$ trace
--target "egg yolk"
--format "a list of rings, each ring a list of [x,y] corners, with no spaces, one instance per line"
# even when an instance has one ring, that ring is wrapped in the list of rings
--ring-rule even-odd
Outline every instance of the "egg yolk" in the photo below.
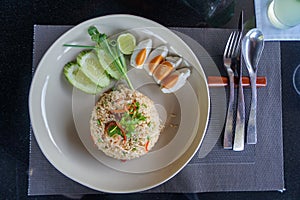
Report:
[[[141,50],[137,55],[135,60],[137,65],[138,65],[138,66],[143,64],[146,58],[146,48],[145,48]]]
[[[157,56],[150,61],[149,66],[149,70],[152,74],[155,69],[163,60],[164,59],[163,56],[159,55]]]

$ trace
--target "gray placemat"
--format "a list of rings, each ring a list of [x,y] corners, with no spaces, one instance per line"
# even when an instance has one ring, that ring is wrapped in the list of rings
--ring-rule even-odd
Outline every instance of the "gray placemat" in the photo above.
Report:
[[[187,166],[182,171],[169,181],[161,185],[145,192],[183,192],[187,193],[198,192],[223,191],[251,191],[284,190],[283,165],[282,117],[281,95],[280,43],[276,42],[266,42],[264,51],[259,66],[258,74],[267,76],[268,80],[267,87],[258,89],[258,145],[246,145],[244,152],[235,152],[222,149],[221,133],[224,119],[224,109],[214,109],[220,104],[224,104],[224,100],[220,97],[219,93],[224,92],[224,88],[210,88],[211,102],[212,107],[209,126],[201,148]],[[30,135],[29,182],[28,189],[28,195],[44,195],[59,194],[70,195],[98,193],[67,178],[53,167],[44,156],[38,146],[31,128]],[[185,40],[189,44],[192,49],[198,46],[190,41],[195,40],[205,48],[211,57],[202,57],[195,52],[201,63],[209,63],[208,59],[212,58],[219,68],[221,74],[225,73],[222,67],[222,55],[230,30],[218,29],[180,28],[172,28],[172,30]],[[53,42],[63,33],[72,26],[55,26],[37,25],[34,27],[33,72],[42,56]],[[212,66],[203,65],[206,75],[215,75],[216,70],[211,68]],[[249,100],[250,94],[249,89],[245,89],[245,94],[247,109],[249,109]],[[186,40],[187,35],[190,39]]]

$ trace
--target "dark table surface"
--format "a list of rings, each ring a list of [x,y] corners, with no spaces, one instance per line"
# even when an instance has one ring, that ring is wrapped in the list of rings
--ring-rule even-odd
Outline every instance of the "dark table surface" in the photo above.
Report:
[[[0,199],[67,199],[63,196],[47,196],[27,197],[29,150],[29,132],[30,122],[28,108],[28,95],[31,81],[33,28],[33,24],[68,25],[74,25],[91,18],[109,14],[122,13],[137,15],[151,19],[166,26],[235,28],[235,23],[241,9],[245,9],[245,18],[250,19],[254,16],[252,0],[237,1],[233,18],[229,21],[213,22],[208,20],[200,13],[188,6],[186,2],[191,1],[178,0],[174,1],[166,0],[139,1],[135,0],[128,1],[122,0],[105,0],[65,1],[30,1],[2,0],[0,5],[1,27],[1,36],[0,45],[3,49],[0,53],[2,62],[0,69],[1,84],[0,141]],[[300,137],[300,125],[299,121],[300,111],[300,97],[292,87],[292,77],[294,69],[300,64],[300,42],[281,42],[283,123],[284,147],[284,156],[286,191],[282,192],[238,192],[216,193],[186,194],[141,194],[119,195],[106,194],[98,196],[91,195],[82,197],[85,199],[138,199],[142,198],[151,199],[300,199],[300,180],[299,163],[300,153],[299,149]]]

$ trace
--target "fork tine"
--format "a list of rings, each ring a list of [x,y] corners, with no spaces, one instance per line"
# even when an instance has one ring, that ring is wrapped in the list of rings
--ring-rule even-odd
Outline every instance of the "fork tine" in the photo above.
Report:
[[[234,38],[232,44],[233,42],[232,48],[233,46],[230,56],[233,57],[237,46],[238,38],[238,33],[236,32],[234,32]]]
[[[238,31],[234,31],[233,34],[232,40],[231,43],[231,47],[230,52],[228,56],[231,57],[235,56],[236,50],[238,49],[237,46],[238,48],[238,43],[239,35]]]
[[[233,31],[230,35],[224,51],[224,57],[225,57],[229,58],[234,56],[236,52],[236,50],[238,47],[238,40],[240,36],[240,33],[237,31]]]
[[[229,37],[229,38],[225,47],[224,53],[224,57],[228,57],[228,55],[230,51],[230,47],[232,43],[233,33],[235,32],[232,32]]]
[[[228,57],[232,57],[233,56],[233,52],[235,48],[236,33],[235,31],[231,33],[233,34],[231,35],[233,35],[230,42],[232,42],[230,44],[230,48],[228,53]]]
[[[233,32],[232,32],[229,37],[226,44],[223,56],[225,59],[227,57],[229,50],[229,44],[230,46],[232,35],[233,37]]]

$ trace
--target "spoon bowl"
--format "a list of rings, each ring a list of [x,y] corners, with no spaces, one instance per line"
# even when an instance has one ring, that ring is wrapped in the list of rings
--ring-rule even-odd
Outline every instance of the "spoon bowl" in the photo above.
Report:
[[[242,53],[245,60],[246,65],[249,71],[257,72],[257,66],[261,56],[264,46],[264,38],[262,32],[258,29],[251,29],[245,36],[242,42]]]

